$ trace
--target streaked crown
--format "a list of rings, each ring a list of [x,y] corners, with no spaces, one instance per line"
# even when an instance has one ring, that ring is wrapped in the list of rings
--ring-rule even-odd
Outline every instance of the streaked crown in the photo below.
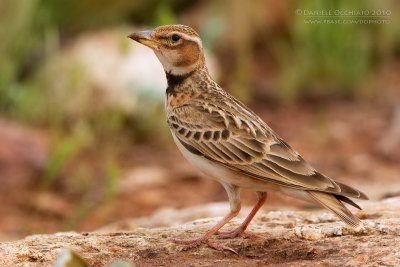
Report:
[[[129,37],[153,49],[156,55],[162,64],[166,73],[169,73],[175,75],[184,75],[193,71],[199,68],[205,67],[204,56],[201,40],[197,32],[190,27],[183,25],[166,25],[164,26],[160,26],[151,31],[144,31],[131,34]]]

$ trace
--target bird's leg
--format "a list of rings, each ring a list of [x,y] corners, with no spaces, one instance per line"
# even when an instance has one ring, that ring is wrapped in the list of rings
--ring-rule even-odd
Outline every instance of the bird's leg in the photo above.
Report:
[[[171,240],[175,243],[184,245],[186,249],[196,247],[202,244],[206,244],[211,247],[217,250],[228,250],[236,253],[236,251],[226,246],[221,245],[210,241],[209,239],[218,232],[218,230],[224,226],[228,222],[238,214],[241,208],[240,197],[240,189],[234,185],[228,184],[223,184],[224,187],[228,195],[231,212],[227,215],[213,227],[207,231],[204,235],[198,238],[184,239],[180,239],[174,238]]]
[[[250,238],[261,238],[255,234],[247,233],[245,231],[251,221],[254,217],[258,210],[262,207],[265,202],[267,198],[267,193],[265,192],[257,192],[258,197],[258,201],[249,214],[239,227],[233,230],[225,232],[219,232],[217,233],[218,237],[223,239],[228,238],[233,238],[238,236],[242,236]]]

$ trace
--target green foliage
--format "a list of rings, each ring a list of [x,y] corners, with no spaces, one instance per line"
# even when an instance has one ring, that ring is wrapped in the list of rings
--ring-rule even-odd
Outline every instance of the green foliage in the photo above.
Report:
[[[135,133],[135,137],[137,141],[142,142],[148,142],[156,144],[161,145],[168,139],[170,138],[165,117],[163,114],[164,110],[164,106],[159,103],[150,100],[142,97],[140,97],[139,105],[138,109],[142,111],[139,115],[133,116],[130,122],[131,129],[134,129]]]
[[[106,169],[105,188],[105,195],[104,197],[105,201],[111,201],[114,197],[116,193],[116,187],[118,183],[118,179],[120,176],[120,170],[115,160],[111,159],[109,159],[107,163]]]
[[[346,19],[355,20],[359,17],[309,17],[301,15],[292,15],[293,20],[290,25],[290,42],[279,42],[277,50],[280,58],[282,73],[279,83],[279,93],[283,100],[290,101],[305,95],[323,96],[335,94],[345,96],[353,96],[361,86],[357,86],[365,75],[374,68],[374,60],[377,53],[377,47],[382,45],[382,30],[387,25],[375,24],[366,24],[348,23],[344,24],[324,23],[311,23],[307,21],[340,20]],[[299,2],[295,9],[306,10],[374,10],[370,1],[350,1],[342,0],[333,2],[329,1],[304,0]]]
[[[104,138],[125,130],[129,127],[133,127],[133,133],[137,130],[139,138],[148,136],[150,128],[158,124],[159,120],[152,118],[158,108],[149,108],[149,112],[145,112],[143,117],[133,117],[134,124],[127,123],[129,115],[118,107],[101,108],[84,101],[91,97],[96,98],[96,91],[88,89],[85,83],[88,79],[87,75],[79,62],[72,62],[58,56],[60,39],[65,35],[90,29],[125,23],[133,16],[137,20],[147,21],[151,24],[176,23],[175,9],[179,5],[179,1],[143,1],[118,0],[112,2],[100,0],[78,1],[79,0],[65,1],[38,0],[24,1],[5,0],[0,2],[0,38],[4,41],[0,42],[0,110],[4,115],[26,123],[48,127],[59,132],[64,131],[68,132],[78,124],[84,124],[95,138]],[[121,55],[127,48],[127,42],[121,42]]]
[[[83,163],[74,163],[74,169],[69,171],[67,189],[75,198],[79,199],[79,205],[75,211],[71,214],[72,216],[65,221],[63,226],[63,230],[69,230],[74,228],[92,214],[96,211],[96,207],[107,210],[107,206],[113,210],[113,201],[116,195],[117,191],[118,180],[120,176],[120,168],[115,154],[118,149],[118,147],[111,145],[107,148],[103,148],[105,152],[98,155],[100,163],[102,163],[99,168]]]
[[[168,1],[161,1],[161,2],[158,6],[155,13],[157,14],[156,17],[155,25],[165,25],[177,23],[175,14],[174,13],[171,8],[170,3],[169,5]]]
[[[59,142],[55,144],[55,146],[52,150],[52,154],[51,154],[49,162],[45,170],[42,178],[42,182],[45,187],[49,187],[53,185],[57,177],[59,176],[61,169],[74,154],[76,152],[81,148],[82,142],[81,138],[77,135],[72,135],[68,137],[63,137]]]
[[[132,18],[137,22],[151,24],[155,22],[165,23],[169,23],[175,20],[175,16],[173,10],[180,4],[178,0],[156,1],[158,0],[117,0],[113,1],[103,0],[87,0],[83,1],[77,0],[60,0],[56,1],[50,0],[41,0],[41,18],[46,17],[48,22],[58,27],[60,31],[68,33],[114,25],[115,26],[128,21]]]
[[[37,0],[25,1],[3,0],[0,3],[0,67],[0,111],[5,111],[10,104],[10,100],[18,87],[14,85],[23,69],[26,59],[32,51],[37,39],[32,30],[32,22],[33,14],[37,4]]]

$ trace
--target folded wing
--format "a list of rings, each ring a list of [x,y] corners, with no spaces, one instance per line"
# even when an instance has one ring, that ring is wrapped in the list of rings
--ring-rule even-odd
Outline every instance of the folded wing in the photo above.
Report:
[[[180,142],[191,152],[204,157],[249,176],[272,183],[303,190],[313,190],[327,192],[357,198],[365,198],[362,193],[348,186],[338,183],[316,171],[295,151],[284,141],[280,138],[257,116],[237,101],[225,101],[214,104],[196,99],[191,102],[176,108],[168,113],[170,127]]]

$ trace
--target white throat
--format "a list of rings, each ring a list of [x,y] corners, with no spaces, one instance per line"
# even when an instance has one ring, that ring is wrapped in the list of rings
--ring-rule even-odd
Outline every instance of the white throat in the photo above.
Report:
[[[169,62],[171,61],[166,58],[166,55],[164,55],[159,51],[154,51],[157,57],[161,63],[164,69],[164,71],[173,75],[181,76],[191,72],[197,67],[198,62],[196,62],[188,66],[180,67],[175,66]]]

